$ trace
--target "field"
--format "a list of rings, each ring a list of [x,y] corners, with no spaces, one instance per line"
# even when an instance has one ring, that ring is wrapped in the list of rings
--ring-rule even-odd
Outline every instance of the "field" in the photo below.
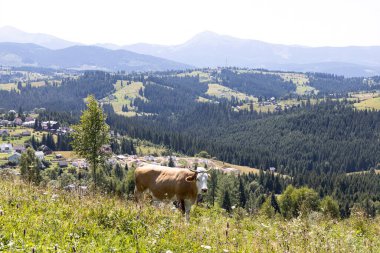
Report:
[[[4,84],[0,84],[0,90],[5,90],[9,91],[13,89],[17,91],[19,91],[18,87],[17,89],[17,84],[13,83],[2,83]],[[41,87],[46,85],[45,82],[46,81],[38,81],[34,82],[31,82],[31,86],[34,87]],[[24,81],[22,84],[23,88],[24,86],[25,88],[26,84]]]
[[[220,98],[225,98],[229,100],[231,100],[232,96],[233,96],[240,100],[251,101],[257,101],[257,98],[248,95],[231,89],[227,87],[217,84],[209,84],[208,87],[209,87],[206,93],[207,95],[214,96]]]
[[[207,82],[211,81],[210,76],[209,74],[201,71],[194,71],[190,72],[187,72],[178,74],[177,76],[180,77],[190,76],[193,77],[195,76],[199,76],[199,81],[202,82]]]
[[[156,207],[146,203],[141,209],[133,201],[123,201],[114,197],[97,195],[78,196],[73,193],[34,187],[18,181],[8,181],[3,175],[0,180],[0,225],[0,251],[9,252],[173,252],[365,252],[380,252],[380,219],[368,219],[358,214],[346,220],[332,220],[324,218],[316,213],[306,218],[298,218],[287,221],[279,217],[268,219],[260,215],[248,216],[238,208],[232,215],[228,215],[221,209],[216,207],[209,209],[199,206],[192,207],[190,224],[185,223],[182,215],[167,205]]]
[[[259,173],[259,169],[253,168],[251,168],[247,166],[241,166],[228,163],[220,161],[214,160],[211,161],[217,166],[221,168],[234,168],[244,173],[253,173],[257,174]]]
[[[168,149],[163,146],[161,146],[153,144],[150,142],[142,140],[138,140],[135,146],[138,155],[142,156],[155,154],[153,155],[157,156],[161,156],[165,153],[168,153]]]
[[[364,100],[358,103],[355,103],[354,105],[356,108],[361,110],[370,109],[380,110],[380,97],[373,97],[375,98],[370,98],[366,100]]]
[[[121,80],[118,80],[116,84],[114,85],[116,92],[114,93],[115,99],[111,101],[111,103],[116,113],[127,116],[133,116],[137,114],[133,111],[134,108],[130,106],[131,101],[136,98],[138,97],[145,100],[145,98],[139,95],[139,90],[144,88],[143,84],[140,82],[133,82],[127,86],[125,81],[123,81],[123,86],[121,82]],[[125,105],[128,107],[129,112],[123,112],[122,110],[122,106]],[[126,100],[125,97],[129,97]]]

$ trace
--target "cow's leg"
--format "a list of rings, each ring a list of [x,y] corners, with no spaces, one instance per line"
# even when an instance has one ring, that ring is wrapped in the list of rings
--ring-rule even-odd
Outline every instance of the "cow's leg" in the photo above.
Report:
[[[182,214],[185,214],[185,200],[181,199],[182,200],[178,200],[180,201],[179,205],[180,211],[181,209]]]
[[[185,210],[186,222],[189,222],[190,216],[189,217],[190,213],[191,207],[193,203],[193,202],[189,200],[185,200],[184,203]]]
[[[134,192],[135,200],[138,204],[141,199],[141,196],[142,194],[137,188],[136,186],[134,190]]]

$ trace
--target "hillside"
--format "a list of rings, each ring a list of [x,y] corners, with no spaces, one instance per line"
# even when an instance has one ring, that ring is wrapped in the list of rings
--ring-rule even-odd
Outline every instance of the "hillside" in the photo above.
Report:
[[[124,50],[111,50],[94,46],[73,46],[62,49],[53,50],[33,44],[11,43],[0,43],[0,64],[7,66],[28,66],[54,68],[62,68],[84,70],[104,70],[115,71],[119,70],[130,71],[152,71],[174,69],[184,69],[190,66],[161,58],[140,54]]]
[[[74,193],[31,186],[16,180],[5,180],[3,175],[0,180],[0,209],[1,239],[0,250],[6,252],[20,251],[29,252],[116,252],[286,252],[330,252],[339,249],[340,252],[378,252],[380,248],[380,235],[379,218],[367,219],[359,213],[348,219],[342,220],[334,220],[326,219],[316,213],[307,218],[298,218],[287,221],[279,217],[268,219],[261,215],[249,216],[238,210],[230,216],[218,208],[209,209],[198,206],[192,208],[190,224],[185,224],[182,216],[168,206],[155,207],[147,204],[140,210],[133,201],[123,201],[113,197],[96,195],[79,196]]]

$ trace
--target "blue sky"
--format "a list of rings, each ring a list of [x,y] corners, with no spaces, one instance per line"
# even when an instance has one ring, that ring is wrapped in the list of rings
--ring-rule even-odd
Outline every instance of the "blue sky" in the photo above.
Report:
[[[233,0],[229,1],[199,0],[140,0],[136,1],[122,0],[66,0],[62,1],[46,0],[0,0],[0,26],[12,26],[28,32],[48,33],[69,40],[88,44],[99,43],[128,44],[142,42],[172,45],[184,42],[197,33],[207,30],[241,38],[261,40],[274,43],[319,46],[376,45],[380,45],[380,1],[372,0],[282,0]]]

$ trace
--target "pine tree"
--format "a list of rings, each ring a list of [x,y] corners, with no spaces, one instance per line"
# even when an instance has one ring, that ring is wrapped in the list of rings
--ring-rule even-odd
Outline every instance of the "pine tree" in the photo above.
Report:
[[[229,193],[227,190],[225,191],[224,192],[222,204],[222,206],[220,206],[228,212],[231,212],[232,210],[231,202]]]
[[[245,190],[243,181],[241,176],[239,176],[239,196],[240,206],[244,208],[246,204],[247,199],[246,198]]]

